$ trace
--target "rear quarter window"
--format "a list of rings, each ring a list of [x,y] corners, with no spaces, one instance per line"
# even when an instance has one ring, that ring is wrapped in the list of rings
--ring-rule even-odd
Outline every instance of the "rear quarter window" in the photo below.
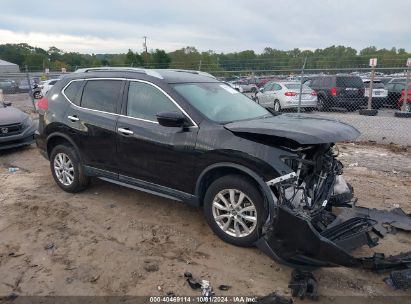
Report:
[[[69,100],[73,103],[77,105],[80,105],[80,88],[82,87],[83,83],[83,81],[73,81],[68,85],[64,91],[64,93]]]

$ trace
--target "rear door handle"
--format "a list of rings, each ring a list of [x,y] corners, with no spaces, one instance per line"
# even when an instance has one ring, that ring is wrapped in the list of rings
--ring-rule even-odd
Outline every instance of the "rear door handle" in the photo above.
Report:
[[[75,115],[70,115],[66,117],[73,122],[78,121],[79,121],[79,118]]]
[[[118,131],[124,135],[133,135],[134,133],[134,132],[127,128],[118,128]]]

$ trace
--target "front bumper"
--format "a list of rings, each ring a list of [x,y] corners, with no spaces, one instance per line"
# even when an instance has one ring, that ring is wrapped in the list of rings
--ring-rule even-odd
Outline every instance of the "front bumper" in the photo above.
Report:
[[[29,126],[22,132],[18,134],[7,136],[0,137],[0,150],[4,150],[8,149],[15,148],[32,144],[34,141],[34,135],[35,131],[37,128],[37,122],[33,121],[30,126]]]
[[[382,271],[405,268],[411,265],[411,252],[386,257],[382,254],[377,253],[370,257],[354,257],[349,252],[364,245],[377,246],[377,241],[370,237],[370,232],[380,224],[369,216],[361,209],[357,213],[355,208],[351,209],[350,216],[343,219],[336,217],[337,220],[320,232],[313,226],[317,224],[313,219],[309,219],[285,207],[280,206],[268,231],[256,243],[257,247],[276,261],[291,267],[301,269],[311,269],[321,267],[334,267],[338,266],[357,267],[377,271]],[[400,216],[401,220],[405,222],[408,229],[411,225],[411,218],[395,212],[391,215],[399,222],[401,221],[395,217]],[[328,216],[332,213],[327,211],[324,215]],[[404,222],[399,227],[405,228]]]

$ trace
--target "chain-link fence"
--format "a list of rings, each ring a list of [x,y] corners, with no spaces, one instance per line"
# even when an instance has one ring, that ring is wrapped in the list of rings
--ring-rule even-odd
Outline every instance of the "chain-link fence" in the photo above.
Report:
[[[409,133],[411,126],[410,110],[411,96],[411,86],[407,77],[407,69],[397,65],[389,66],[385,63],[373,69],[362,64],[344,64],[333,62],[322,62],[324,67],[319,68],[301,60],[291,65],[265,63],[260,61],[236,66],[232,61],[223,72],[222,67],[198,62],[197,69],[210,73],[251,98],[265,107],[272,108],[276,111],[287,112],[299,112],[310,115],[318,115],[338,120],[352,125],[360,130],[361,134],[358,140],[363,141],[374,141],[378,143],[392,143],[404,145],[411,145],[411,137]],[[5,99],[17,104],[25,104],[24,108],[32,110],[34,101],[44,95],[57,79],[64,77],[65,73],[54,71],[47,74],[40,72],[4,73],[0,72],[0,87],[5,95]],[[188,68],[192,67],[182,65],[181,68]],[[332,67],[333,64],[339,67]]]

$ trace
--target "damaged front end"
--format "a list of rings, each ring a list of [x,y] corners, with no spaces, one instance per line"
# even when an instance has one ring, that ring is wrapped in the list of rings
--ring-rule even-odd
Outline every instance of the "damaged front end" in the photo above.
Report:
[[[378,238],[389,232],[382,224],[390,223],[394,227],[405,230],[411,230],[411,217],[400,210],[390,212],[356,207],[353,198],[352,190],[342,177],[343,165],[336,157],[335,147],[331,144],[322,144],[301,147],[293,150],[294,156],[283,157],[283,161],[291,168],[293,172],[267,182],[276,201],[276,206],[270,206],[270,217],[264,228],[264,235],[258,240],[256,245],[269,256],[281,263],[297,268],[334,267],[332,266],[361,267],[373,270],[384,270],[401,269],[411,265],[411,252],[394,256],[385,257],[382,253],[369,257],[354,257],[349,253],[353,250],[364,245],[371,247],[377,246]]]

